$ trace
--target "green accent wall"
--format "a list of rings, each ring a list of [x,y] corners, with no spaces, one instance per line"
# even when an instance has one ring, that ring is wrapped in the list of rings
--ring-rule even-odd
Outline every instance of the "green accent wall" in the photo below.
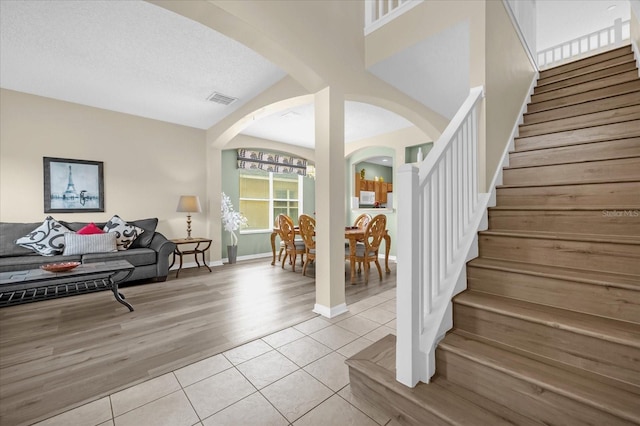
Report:
[[[236,210],[239,204],[239,171],[237,167],[237,150],[222,150],[222,191],[226,193],[230,198]],[[271,252],[270,236],[271,232],[238,233],[238,256],[246,256]],[[313,215],[315,211],[315,179],[308,177],[303,177],[303,201],[302,211],[306,214]],[[227,245],[229,245],[231,240],[229,232],[225,231],[221,223],[222,239],[221,243],[222,253],[222,258],[227,258]],[[282,153],[290,155],[290,153]]]
[[[393,183],[393,168],[386,166],[370,163],[365,161],[355,165],[356,172],[360,172],[363,168],[365,171],[365,180],[374,180],[375,176],[383,178],[384,182]]]
[[[426,156],[433,147],[433,142],[429,142],[427,143],[405,147],[405,163],[410,163],[417,162],[417,156],[419,148],[422,148],[423,156],[423,160]]]

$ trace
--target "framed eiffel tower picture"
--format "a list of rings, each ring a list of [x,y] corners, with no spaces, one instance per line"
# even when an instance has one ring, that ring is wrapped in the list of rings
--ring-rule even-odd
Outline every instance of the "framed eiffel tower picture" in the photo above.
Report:
[[[44,175],[44,213],[51,213],[102,212],[104,212],[104,193],[103,162],[47,157],[43,157]]]

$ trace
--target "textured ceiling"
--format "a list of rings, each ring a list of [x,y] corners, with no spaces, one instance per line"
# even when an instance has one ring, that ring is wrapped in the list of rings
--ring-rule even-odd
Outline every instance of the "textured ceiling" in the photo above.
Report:
[[[208,128],[283,77],[284,71],[246,47],[200,24],[149,3],[140,1],[19,1],[1,0],[0,8],[0,87],[204,129]],[[205,100],[214,90],[240,99],[228,107]]]

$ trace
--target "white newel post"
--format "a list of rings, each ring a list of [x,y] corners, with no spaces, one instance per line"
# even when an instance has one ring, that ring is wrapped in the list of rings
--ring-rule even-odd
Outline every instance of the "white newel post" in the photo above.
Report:
[[[420,340],[422,324],[421,318],[422,282],[420,275],[422,270],[423,254],[421,248],[421,232],[415,232],[420,228],[422,212],[419,204],[421,199],[415,195],[419,184],[418,168],[406,163],[397,170],[398,212],[398,223],[403,225],[398,227],[398,240],[397,257],[398,261],[397,276],[397,323],[396,368],[397,380],[407,386],[414,387],[418,381],[427,381],[426,372],[426,360],[420,346]]]
[[[622,45],[623,36],[622,35],[622,22],[621,18],[618,18],[614,20],[613,41],[614,46],[618,46]]]

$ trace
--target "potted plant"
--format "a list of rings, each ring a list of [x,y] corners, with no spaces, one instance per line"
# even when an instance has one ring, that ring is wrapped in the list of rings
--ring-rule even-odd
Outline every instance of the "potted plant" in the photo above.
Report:
[[[240,212],[235,212],[230,197],[223,192],[222,194],[221,213],[221,217],[225,230],[229,232],[231,236],[231,245],[228,245],[227,248],[229,263],[236,263],[238,236],[234,233],[241,228],[247,226],[247,218]]]

